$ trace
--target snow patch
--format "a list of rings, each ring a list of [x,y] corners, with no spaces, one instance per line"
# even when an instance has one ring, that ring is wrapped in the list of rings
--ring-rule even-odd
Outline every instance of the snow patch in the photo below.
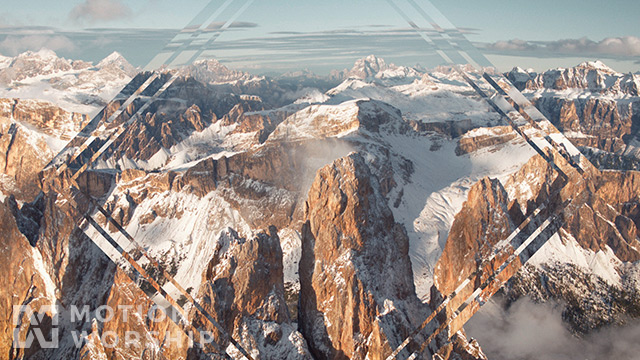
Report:
[[[439,148],[433,151],[429,150],[435,138],[431,137],[410,137],[398,135],[387,135],[385,139],[393,151],[412,162],[414,171],[409,182],[402,186],[394,189],[389,195],[391,207],[395,220],[405,226],[410,240],[410,254],[417,294],[423,300],[429,300],[435,264],[441,255],[447,240],[449,229],[467,197],[469,189],[478,181],[485,177],[496,178],[504,182],[507,177],[519,169],[532,157],[537,153],[519,138],[504,144],[488,147],[474,153],[461,156],[457,156],[455,152],[457,140],[438,139]],[[395,199],[400,196],[402,190],[402,200],[396,208],[394,205]]]
[[[618,269],[622,266],[622,262],[616,257],[612,249],[607,246],[605,251],[594,252],[583,248],[572,235],[561,229],[560,234],[556,234],[531,258],[530,263],[535,266],[540,266],[551,261],[573,264],[582,268],[588,272],[596,275],[603,279],[612,285],[620,285],[621,281],[621,277]]]

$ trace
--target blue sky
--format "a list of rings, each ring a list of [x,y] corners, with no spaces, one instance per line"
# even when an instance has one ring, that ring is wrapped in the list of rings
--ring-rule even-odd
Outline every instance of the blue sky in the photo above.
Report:
[[[326,0],[322,2],[282,0],[257,0],[236,20],[241,24],[221,35],[207,56],[213,56],[234,67],[262,72],[291,70],[304,67],[320,72],[349,66],[358,57],[371,53],[378,54],[394,62],[409,65],[436,66],[440,60],[415,32],[411,32],[407,23],[385,0]],[[593,0],[539,0],[535,1],[469,0],[432,0],[433,4],[457,27],[465,29],[467,37],[484,51],[489,59],[503,70],[516,66],[533,67],[539,70],[550,67],[574,65],[581,61],[599,59],[621,71],[640,71],[640,28],[637,24],[640,2],[631,0],[605,2]],[[145,65],[181,27],[182,29],[210,0],[191,0],[186,4],[162,0],[31,0],[4,4],[0,11],[0,54],[9,55],[46,46],[67,57],[95,61],[116,49],[137,65]],[[245,0],[236,0],[219,19],[228,19]]]

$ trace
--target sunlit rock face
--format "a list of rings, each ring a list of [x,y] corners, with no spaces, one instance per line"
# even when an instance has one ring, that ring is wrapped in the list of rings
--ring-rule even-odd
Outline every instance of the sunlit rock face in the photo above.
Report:
[[[306,223],[303,229],[303,251],[300,266],[301,285],[300,320],[302,332],[309,341],[312,352],[321,358],[385,359],[418,324],[415,319],[426,316],[428,308],[417,299],[413,286],[408,249],[408,239],[402,226],[396,223],[380,191],[379,184],[360,155],[354,154],[338,160],[319,171],[309,193],[306,208]]]

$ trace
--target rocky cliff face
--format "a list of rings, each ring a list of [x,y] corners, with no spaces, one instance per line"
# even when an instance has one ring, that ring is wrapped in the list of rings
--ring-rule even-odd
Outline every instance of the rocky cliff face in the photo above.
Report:
[[[418,324],[415,319],[425,317],[427,309],[415,296],[408,253],[408,239],[402,226],[396,223],[380,192],[379,184],[360,155],[352,154],[320,170],[310,190],[306,206],[307,220],[303,230],[303,251],[300,266],[301,285],[300,304],[300,321],[302,332],[308,340],[313,353],[319,358],[336,359],[385,359]]]
[[[37,183],[38,179],[38,173],[55,154],[65,140],[69,140],[73,133],[80,130],[87,120],[85,115],[68,112],[48,102],[32,100],[8,99],[0,99],[0,174],[4,175],[7,180],[0,183],[0,189],[4,188],[22,200],[32,200],[39,191]]]
[[[14,212],[17,205],[14,199],[6,199],[0,206],[0,224],[3,231],[3,245],[0,251],[0,259],[4,265],[0,280],[0,284],[3,289],[11,289],[9,296],[4,297],[4,301],[0,302],[0,311],[3,315],[3,320],[0,325],[1,348],[3,356],[9,358],[28,357],[36,353],[40,350],[38,346],[28,349],[13,348],[14,334],[14,328],[24,337],[30,329],[30,318],[29,314],[14,313],[13,306],[30,306],[36,311],[43,306],[55,305],[56,289],[44,268],[43,262],[39,252],[30,244],[30,240],[20,231],[19,219],[24,219]],[[51,311],[39,314],[44,318],[42,329],[45,334],[50,334],[51,326],[51,319],[55,314]]]
[[[481,266],[481,261],[489,257],[500,240],[507,238],[517,225],[511,217],[511,211],[519,211],[519,209],[511,209],[508,195],[501,183],[497,180],[485,178],[471,188],[467,200],[458,214],[452,226],[442,255],[437,263],[434,278],[434,286],[445,296],[450,295],[458,286]],[[471,295],[474,289],[468,289],[466,296]]]
[[[588,196],[586,203],[576,206],[570,205],[564,212],[564,225],[543,250],[532,259],[534,265],[527,265],[503,290],[512,302],[523,296],[530,296],[539,301],[555,300],[566,303],[564,319],[576,333],[586,333],[607,325],[624,323],[624,318],[637,317],[638,300],[634,282],[628,282],[639,258],[637,228],[638,174],[634,172],[605,171],[592,180],[594,185],[586,186],[582,177],[573,177],[562,189],[559,197],[570,199],[580,196]],[[436,268],[435,285],[444,296],[449,294],[481,265],[481,261],[488,258],[495,244],[507,237],[524,218],[523,214],[530,216],[557,188],[558,174],[540,157],[536,156],[502,185],[499,181],[485,179],[473,186],[462,209],[456,216],[443,253]],[[566,254],[573,251],[581,256],[572,257]]]
[[[608,152],[620,154],[625,151],[629,143],[637,134],[640,116],[638,112],[640,105],[639,101],[619,101],[611,99],[566,99],[559,97],[540,97],[533,102],[549,120],[577,146],[594,148]]]
[[[305,340],[296,330],[291,321],[284,297],[283,256],[276,227],[271,227],[267,233],[261,233],[251,240],[240,238],[237,233],[231,230],[222,235],[222,241],[218,242],[212,258],[203,277],[203,282],[198,295],[202,302],[204,309],[210,313],[233,338],[237,339],[252,355],[256,359],[270,359],[276,357],[283,359],[311,359]],[[218,339],[225,339],[207,321],[203,315],[194,315],[193,323],[206,329],[210,329]],[[226,343],[221,343],[222,348],[233,347]],[[197,354],[192,354],[195,359]]]

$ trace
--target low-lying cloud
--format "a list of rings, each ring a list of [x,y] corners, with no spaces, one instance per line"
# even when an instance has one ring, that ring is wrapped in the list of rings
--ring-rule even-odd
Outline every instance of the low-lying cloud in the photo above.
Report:
[[[505,41],[500,41],[486,45],[486,49],[499,52],[526,52],[546,54],[569,55],[593,55],[623,57],[631,57],[640,56],[640,38],[633,36],[625,36],[623,37],[612,37],[606,38],[600,41],[594,41],[587,38],[573,39],[565,39],[554,41],[541,42],[516,39]]]
[[[522,299],[512,305],[507,311],[502,306],[492,301],[470,320],[466,327],[468,335],[477,339],[486,355],[493,360],[526,360],[543,359],[566,360],[633,359],[640,355],[640,323],[638,322],[622,327],[609,327],[581,338],[574,336],[562,322],[561,307],[556,304],[537,304],[527,299]]]
[[[106,22],[123,19],[131,17],[133,13],[131,9],[120,0],[86,0],[72,9],[69,15],[69,18],[74,21],[82,23],[88,22],[86,23]]]
[[[73,51],[75,47],[74,43],[68,37],[60,35],[27,35],[23,36],[8,36],[1,41],[0,42],[0,53],[9,56],[14,56],[29,50],[36,51],[45,48],[55,51]]]

